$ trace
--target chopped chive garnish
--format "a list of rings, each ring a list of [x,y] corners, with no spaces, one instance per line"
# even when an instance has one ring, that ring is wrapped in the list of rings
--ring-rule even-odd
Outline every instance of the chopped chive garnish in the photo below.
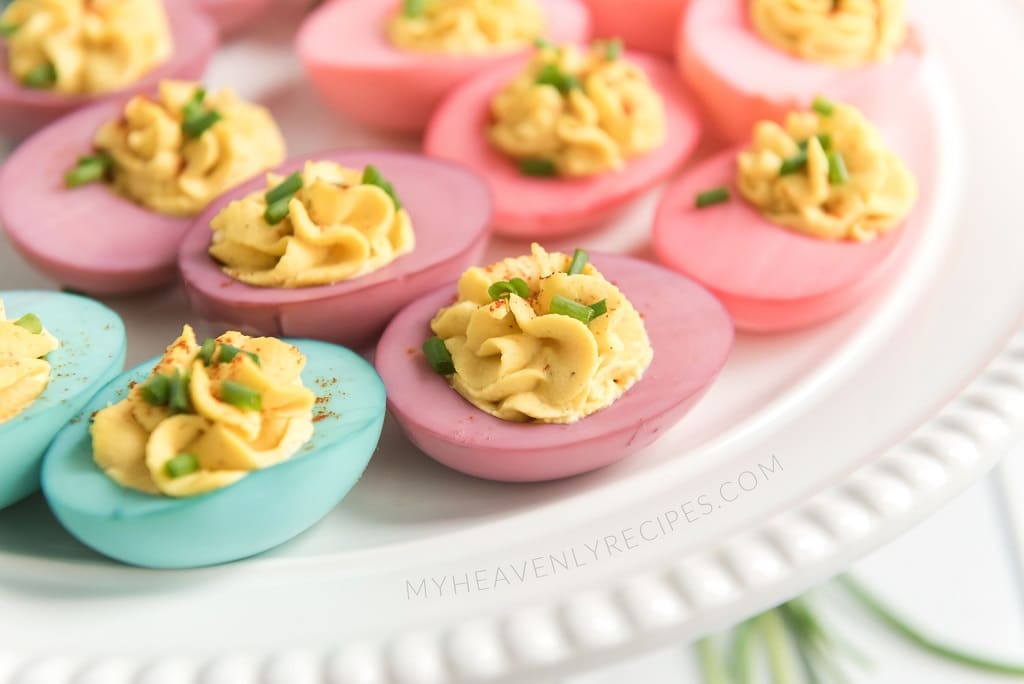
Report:
[[[102,180],[108,176],[113,164],[113,158],[104,152],[96,154],[80,157],[74,167],[66,172],[64,179],[66,187],[73,188]]]
[[[561,295],[556,295],[552,298],[550,313],[560,315],[568,316],[588,325],[594,316],[594,310],[589,306],[578,303]]]
[[[591,311],[592,310],[593,314],[592,318],[596,318],[603,315],[607,313],[607,302],[603,299],[590,306]]]
[[[268,225],[276,225],[280,223],[289,215],[290,209],[290,202],[294,197],[288,196],[277,201],[272,204],[268,205],[263,217]]]
[[[373,185],[379,187],[386,192],[394,204],[396,210],[401,210],[403,207],[392,184],[386,180],[377,168],[372,165],[367,165],[364,170],[361,183],[365,185]]]
[[[831,147],[832,140],[830,134],[826,133],[821,133],[813,136],[818,139],[819,143],[823,150],[828,151]],[[808,146],[809,140],[803,140],[798,143],[798,146],[801,151],[806,151]]]
[[[232,345],[222,344],[220,348],[220,352],[218,356],[218,361],[222,363],[229,363],[240,353],[244,354],[250,357],[257,366],[262,366],[258,355],[253,352],[246,351]]]
[[[849,176],[845,161],[841,153],[837,151],[832,151],[827,154],[829,167],[828,172],[828,176],[830,184],[835,185],[842,185],[848,182]]]
[[[616,38],[610,40],[605,43],[604,52],[604,58],[608,61],[616,61],[621,57],[623,49],[623,44],[621,39]]]
[[[574,252],[567,271],[567,275],[580,275],[589,261],[589,256],[587,252],[580,248],[576,248]]]
[[[216,349],[216,341],[211,338],[207,338],[202,344],[197,357],[202,360],[205,366],[209,366],[212,362],[213,356]]]
[[[203,101],[205,100],[206,92],[205,88],[199,87],[194,92],[191,98],[182,108],[182,116],[185,121],[199,116],[203,113]]]
[[[43,329],[41,321],[37,315],[32,313],[29,313],[22,316],[14,322],[15,325],[24,329],[32,334],[41,334]]]
[[[540,85],[550,85],[558,89],[561,94],[565,95],[574,89],[578,89],[581,87],[579,82],[574,76],[563,71],[555,64],[549,63],[544,65],[538,74],[535,82]]]
[[[492,300],[497,300],[515,293],[522,298],[528,298],[530,294],[528,283],[520,277],[515,277],[508,281],[500,281],[493,284],[488,288],[488,293]]]
[[[415,18],[423,16],[426,10],[427,0],[403,0],[403,14],[409,18]]]
[[[824,97],[818,96],[813,100],[812,107],[813,111],[823,116],[829,117],[834,113],[835,107],[835,103]]]
[[[199,462],[195,455],[188,453],[181,453],[172,458],[165,463],[164,471],[167,477],[174,479],[191,474],[199,470]]]
[[[716,188],[701,192],[695,197],[695,206],[699,209],[718,204],[728,202],[730,198],[730,189],[724,185]]]
[[[526,176],[537,177],[552,177],[557,176],[557,168],[554,162],[548,159],[532,158],[524,159],[519,162],[519,169],[522,174]]]
[[[533,40],[533,44],[535,48],[540,49],[555,49],[556,45],[550,41],[542,37],[538,37]]]
[[[8,37],[13,35],[19,30],[19,25],[12,24],[8,23],[0,23],[0,37]]]
[[[172,414],[187,413],[191,412],[191,404],[189,394],[189,387],[190,379],[188,374],[182,374],[179,369],[175,369],[173,375],[169,378],[168,399],[167,404]]]
[[[220,390],[221,398],[224,402],[246,411],[260,411],[262,408],[262,396],[259,392],[239,383],[225,379],[221,384]]]
[[[208,110],[196,116],[184,120],[182,124],[182,128],[185,134],[191,138],[198,138],[211,127],[223,118],[221,114],[215,110]]]
[[[443,375],[450,375],[455,373],[455,366],[451,355],[444,342],[441,338],[435,336],[428,339],[423,345],[422,349],[431,368],[437,373]]]
[[[169,402],[170,380],[167,376],[161,375],[156,375],[147,383],[139,387],[140,395],[146,403],[155,406],[164,406]]]
[[[51,62],[38,66],[29,71],[22,79],[22,83],[25,87],[33,89],[44,89],[53,87],[57,81],[57,74],[55,66]]]
[[[789,175],[796,173],[804,169],[807,164],[807,152],[804,149],[795,155],[784,160],[781,165],[779,172],[780,176]]]
[[[303,180],[301,172],[297,171],[290,175],[284,180],[266,193],[265,198],[268,205],[273,204],[281,199],[289,198],[303,188]]]

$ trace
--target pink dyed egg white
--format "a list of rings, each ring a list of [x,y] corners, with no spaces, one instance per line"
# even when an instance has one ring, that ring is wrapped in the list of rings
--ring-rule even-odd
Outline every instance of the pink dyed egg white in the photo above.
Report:
[[[369,127],[390,130],[416,132],[424,129],[436,105],[457,85],[482,70],[513,60],[522,54],[522,50],[486,56],[450,56],[400,50],[392,45],[385,31],[387,21],[401,6],[396,0],[336,0],[325,4],[309,16],[300,29],[296,41],[297,52],[314,86],[325,101],[338,112]],[[590,32],[589,15],[580,0],[539,0],[547,20],[547,38],[555,43],[586,42]]]
[[[487,479],[521,482],[550,480],[580,474],[614,463],[643,449],[688,412],[710,386],[727,360],[733,341],[733,328],[727,312],[706,290],[689,279],[649,263],[620,255],[594,254],[590,261],[629,298],[642,316],[654,353],[653,360],[642,378],[611,406],[571,424],[518,423],[501,420],[476,408],[454,391],[443,377],[433,372],[419,349],[431,333],[429,323],[440,308],[451,303],[456,290],[452,285],[417,299],[394,319],[379,342],[374,362],[387,387],[389,408],[411,441],[432,458],[463,473]]]
[[[585,0],[592,16],[594,36],[598,38],[621,38],[629,48],[669,57],[674,55],[678,27],[689,0],[632,0],[628,2],[621,0]]]
[[[900,264],[911,255],[933,217],[936,200],[935,175],[939,157],[936,151],[941,145],[925,100],[907,100],[899,117],[870,116],[888,145],[901,156],[918,181],[919,193],[916,205],[902,225],[875,240],[864,243],[847,240],[830,241],[811,237],[772,223],[742,197],[736,185],[736,157],[741,148],[733,147],[686,170],[665,192],[657,213],[653,233],[653,245],[659,262],[698,281],[714,293],[728,309],[738,329],[753,332],[781,332],[820,323],[843,312],[876,293],[884,291],[900,273]],[[730,201],[697,210],[694,200],[699,193],[722,186],[730,188]]]
[[[228,328],[237,328],[253,333],[281,336],[314,338],[355,347],[371,343],[400,309],[432,289],[453,280],[480,257],[488,239],[492,207],[487,186],[472,173],[453,164],[414,154],[384,151],[342,151],[307,157],[320,161],[334,161],[350,168],[361,169],[373,163],[393,186],[411,220],[416,241],[415,249],[374,272],[332,285],[298,288],[270,288],[249,286],[226,275],[208,253],[212,235],[210,222],[229,202],[266,187],[264,178],[254,179],[219,198],[195,221],[182,243],[179,258],[180,270],[191,305],[202,318]],[[286,175],[302,167],[306,158],[286,162],[277,172]]]
[[[524,238],[548,238],[572,233],[601,225],[618,215],[629,203],[673,174],[693,152],[700,136],[700,122],[695,108],[670,64],[658,58],[630,53],[626,57],[644,70],[663,99],[666,111],[667,129],[666,140],[659,148],[629,161],[622,169],[582,179],[540,178],[522,175],[516,162],[491,145],[485,133],[491,117],[490,103],[494,96],[524,68],[522,62],[503,66],[480,75],[460,87],[445,100],[432,118],[426,134],[424,148],[427,154],[462,163],[486,178],[495,197],[495,231],[500,234]]]
[[[162,215],[118,195],[104,182],[69,189],[64,186],[64,173],[74,166],[79,156],[90,153],[94,135],[101,125],[120,116],[121,103],[108,102],[83,109],[64,118],[36,134],[17,148],[0,170],[0,220],[14,246],[35,267],[63,286],[96,295],[124,294],[152,289],[171,283],[176,279],[176,257],[179,244],[192,219]]]
[[[200,80],[218,43],[218,29],[207,16],[197,10],[188,2],[175,1],[165,3],[174,43],[174,52],[169,60],[146,74],[132,86],[119,91],[95,95],[70,95],[26,88],[12,78],[6,62],[7,49],[0,38],[0,135],[18,139],[40,129],[72,111],[97,102],[127,99],[130,95],[154,89],[162,79]]]
[[[678,64],[684,78],[700,101],[710,122],[723,139],[732,142],[744,141],[755,121],[766,119],[780,121],[790,109],[808,104],[819,93],[863,108],[900,110],[906,96],[918,82],[924,52],[919,34],[911,26],[905,45],[889,60],[861,67],[846,68],[800,59],[773,46],[761,38],[752,26],[748,14],[749,0],[690,0],[690,5],[679,31],[677,49]]]
[[[239,31],[258,18],[273,5],[273,0],[193,0],[198,8],[214,20],[222,34],[232,34]]]

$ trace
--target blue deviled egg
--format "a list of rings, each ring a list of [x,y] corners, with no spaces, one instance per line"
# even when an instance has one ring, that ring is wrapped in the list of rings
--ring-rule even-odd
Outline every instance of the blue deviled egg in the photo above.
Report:
[[[384,420],[386,397],[383,383],[369,362],[346,348],[316,341],[250,337],[232,331],[200,343],[188,325],[161,356],[113,379],[95,396],[76,422],[60,432],[47,453],[43,468],[43,490],[51,508],[70,534],[102,554],[125,563],[152,568],[185,568],[221,564],[261,553],[305,531],[335,507],[361,477],[378,442]]]
[[[98,302],[74,295],[45,291],[0,291],[0,450],[0,511],[39,489],[41,463],[47,448],[56,433],[73,419],[92,396],[123,369],[126,349],[125,327],[118,315]]]

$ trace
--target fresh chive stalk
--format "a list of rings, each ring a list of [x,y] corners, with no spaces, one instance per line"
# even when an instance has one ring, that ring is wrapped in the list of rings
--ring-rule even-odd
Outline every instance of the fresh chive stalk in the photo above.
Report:
[[[216,110],[208,110],[197,116],[183,121],[182,128],[185,134],[190,138],[194,139],[198,138],[211,127],[223,119],[222,115]]]
[[[22,83],[26,88],[35,89],[46,89],[51,88],[56,84],[58,76],[55,66],[51,63],[45,63],[34,68],[27,73],[22,79]]]
[[[372,165],[367,165],[364,170],[361,183],[365,185],[373,185],[381,188],[391,199],[396,210],[401,210],[403,206],[392,184],[384,178],[379,169]]]
[[[108,177],[113,166],[113,158],[104,152],[91,155],[83,156],[79,158],[75,166],[65,173],[64,181],[67,188],[75,188],[87,184],[100,181]]]
[[[246,351],[232,345],[225,344],[221,344],[219,353],[217,357],[218,362],[225,363],[229,363],[240,353],[249,356],[257,366],[262,365],[259,356],[253,352]]]
[[[828,167],[828,176],[830,184],[835,185],[842,185],[847,183],[849,179],[848,169],[847,169],[844,158],[840,152],[836,151],[831,151],[827,153],[829,169]]]
[[[822,96],[816,96],[812,103],[812,110],[822,116],[829,117],[834,113],[836,105],[830,100]]]
[[[698,193],[695,199],[695,207],[701,209],[718,204],[728,202],[730,198],[730,191],[728,187],[724,186],[720,186],[709,190]]]
[[[145,402],[154,406],[164,406],[168,404],[169,398],[171,380],[165,375],[156,375],[147,383],[139,387],[140,395]]]
[[[192,409],[189,393],[190,378],[188,374],[184,374],[176,368],[169,380],[168,397],[167,406],[172,414],[190,413]]]
[[[562,95],[566,95],[571,91],[575,89],[579,89],[581,85],[576,77],[565,72],[555,64],[549,63],[543,66],[537,76],[535,82],[540,85],[549,85],[555,87]]]
[[[607,301],[603,299],[590,306],[590,308],[593,312],[592,319],[595,319],[607,313]]]
[[[229,380],[223,380],[220,386],[221,399],[226,403],[246,411],[260,411],[262,408],[262,396],[259,392],[240,383]]]
[[[33,313],[29,313],[22,316],[15,321],[14,322],[15,325],[24,329],[32,334],[42,334],[43,328],[41,321],[37,315]]]
[[[519,161],[519,167],[520,173],[525,176],[546,178],[558,176],[557,168],[554,162],[548,159],[536,158],[529,158]]]
[[[500,281],[493,284],[488,288],[488,293],[492,300],[497,300],[515,294],[524,299],[530,297],[530,292],[528,284],[525,280],[519,277],[515,277],[507,281]]]
[[[277,201],[272,204],[268,205],[264,213],[264,219],[268,225],[274,226],[280,223],[289,216],[290,210],[290,203],[294,196],[288,196]]]
[[[266,193],[265,198],[267,204],[270,205],[283,199],[289,198],[298,192],[303,186],[303,180],[301,172],[297,171],[290,175]]]
[[[197,457],[190,453],[181,453],[172,458],[165,463],[164,472],[170,479],[176,479],[194,473],[199,470],[199,463]]]
[[[212,362],[214,354],[216,350],[216,340],[208,337],[202,344],[197,357],[202,360],[205,366],[210,366]]]
[[[577,275],[581,274],[589,261],[589,255],[583,248],[576,248],[574,252],[567,271],[567,275]]]
[[[555,295],[552,299],[550,307],[550,313],[560,315],[568,316],[577,320],[585,324],[589,324],[594,316],[594,311],[590,306],[584,305],[560,295]]]
[[[422,349],[431,368],[437,373],[441,375],[451,375],[456,372],[452,357],[443,340],[436,336],[427,339],[423,345]]]
[[[782,176],[794,174],[800,172],[806,167],[808,160],[808,156],[806,150],[801,150],[795,155],[784,160],[780,166],[779,175]]]

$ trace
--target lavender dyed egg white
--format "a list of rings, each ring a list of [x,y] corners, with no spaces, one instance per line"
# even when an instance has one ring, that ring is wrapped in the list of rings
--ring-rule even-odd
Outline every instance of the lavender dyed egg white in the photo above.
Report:
[[[122,101],[136,93],[151,90],[163,79],[200,80],[218,44],[218,30],[212,20],[192,6],[189,2],[174,1],[165,3],[174,46],[170,59],[146,74],[130,87],[117,91],[95,95],[70,95],[26,88],[12,78],[8,70],[5,44],[0,38],[0,137],[20,139],[70,113],[87,105],[105,101]]]
[[[439,309],[451,303],[456,291],[452,285],[418,298],[389,324],[376,350],[375,364],[387,387],[389,409],[411,441],[430,457],[460,472],[485,479],[515,482],[545,481],[585,473],[636,454],[687,413],[711,385],[728,358],[734,340],[730,316],[711,294],[690,279],[644,261],[620,255],[593,254],[590,261],[627,296],[642,317],[655,355],[642,378],[612,405],[571,424],[520,423],[500,420],[469,403],[432,370],[419,349],[431,334],[429,323]]]
[[[262,177],[234,189],[212,203],[193,225],[180,246],[179,265],[189,301],[197,314],[221,327],[236,328],[265,335],[314,338],[354,347],[370,344],[398,311],[427,292],[455,279],[481,256],[487,241],[492,213],[491,197],[484,182],[460,166],[414,154],[386,151],[339,151],[290,160],[275,171],[285,176],[301,168],[306,160],[331,161],[356,170],[373,164],[392,184],[410,216],[416,243],[413,251],[366,275],[329,285],[297,288],[257,287],[232,279],[208,253],[212,238],[211,221],[230,202],[267,186]]]
[[[273,5],[273,0],[194,0],[196,6],[214,21],[224,35],[235,34],[257,19]]]

